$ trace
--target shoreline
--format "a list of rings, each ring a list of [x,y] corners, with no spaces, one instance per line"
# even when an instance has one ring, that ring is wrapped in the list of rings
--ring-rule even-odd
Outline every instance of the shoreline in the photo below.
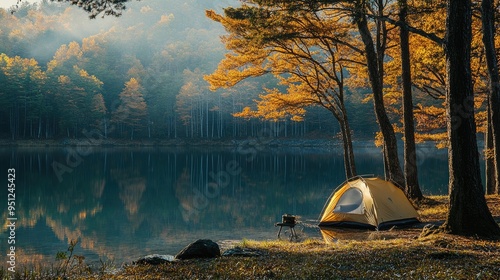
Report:
[[[244,239],[240,241],[234,240],[219,244],[222,253],[232,248],[237,247],[251,253],[246,256],[224,256],[213,258],[168,261],[157,264],[145,264],[131,263],[118,266],[106,263],[91,267],[84,263],[74,262],[69,266],[64,267],[64,261],[36,265],[25,269],[17,268],[18,274],[13,276],[3,266],[0,270],[1,278],[12,276],[21,279],[202,279],[392,279],[396,278],[407,279],[500,279],[500,240],[491,240],[451,235],[446,233],[429,231],[426,224],[440,224],[446,217],[446,206],[449,199],[445,196],[429,196],[417,205],[421,223],[416,226],[407,228],[395,228],[383,231],[355,231],[362,234],[366,237],[358,240],[346,230],[344,237],[336,236],[329,240],[302,238],[292,242],[286,239],[278,240],[257,241]],[[500,195],[486,196],[489,208],[496,220],[500,223]]]
[[[329,139],[327,138],[246,138],[224,139],[187,139],[183,138],[171,139],[143,139],[137,140],[115,139],[96,139],[82,138],[76,139],[65,138],[61,139],[46,139],[42,140],[34,139],[24,139],[20,140],[0,139],[0,147],[57,147],[80,146],[105,147],[197,147],[195,146],[206,147],[210,146],[217,147],[245,147],[260,146],[272,148],[291,147],[297,147],[326,148],[330,149],[337,148],[342,148],[342,142],[334,138]],[[362,140],[353,141],[354,148],[378,148],[373,140],[360,139]],[[436,147],[436,142],[427,142],[417,143],[417,147]]]
[[[340,147],[341,142],[334,139],[320,138],[313,139],[303,138],[261,138],[209,139],[190,139],[182,138],[160,139],[140,139],[136,140],[122,139],[113,139],[115,138],[103,139],[77,138],[47,139],[42,140],[36,139],[24,139],[18,140],[0,139],[0,146],[69,146],[74,145],[97,146],[180,146],[189,145],[200,146],[204,145],[225,146],[261,144],[273,146],[282,145],[288,145],[301,146],[299,145],[316,146],[323,145],[326,143]],[[369,143],[369,139],[358,142]]]

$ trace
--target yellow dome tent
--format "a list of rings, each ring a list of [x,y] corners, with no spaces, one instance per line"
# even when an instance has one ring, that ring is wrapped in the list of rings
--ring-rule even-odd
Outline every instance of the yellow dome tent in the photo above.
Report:
[[[393,183],[377,178],[366,178],[358,177],[355,179],[344,183],[335,190],[327,201],[321,215],[319,227],[356,227],[376,229],[385,229],[397,225],[404,225],[418,222],[418,214],[401,189],[397,188]]]

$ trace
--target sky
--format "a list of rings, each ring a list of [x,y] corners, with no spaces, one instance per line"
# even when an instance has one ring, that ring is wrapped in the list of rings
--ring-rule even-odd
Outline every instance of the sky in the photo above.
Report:
[[[17,1],[18,0],[0,0],[0,8],[9,8],[14,5],[16,5]],[[40,0],[21,0],[31,3],[40,2]]]

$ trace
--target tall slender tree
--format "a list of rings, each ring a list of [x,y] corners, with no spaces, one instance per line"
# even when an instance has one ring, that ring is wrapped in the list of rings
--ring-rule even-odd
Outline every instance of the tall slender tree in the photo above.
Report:
[[[494,194],[496,191],[497,180],[496,171],[496,165],[494,153],[495,153],[495,148],[494,144],[492,123],[491,116],[491,105],[492,107],[491,101],[489,96],[487,103],[487,121],[485,135],[485,147],[484,151],[485,155],[485,169],[486,181],[485,179],[486,194]]]
[[[138,80],[132,77],[125,85],[125,87],[120,94],[120,105],[113,114],[113,121],[119,125],[126,125],[130,130],[130,139],[133,140],[135,132],[143,129],[146,126],[147,106],[142,95],[143,89]]]
[[[406,26],[400,26],[400,39],[402,76],[403,94],[403,113],[404,135],[405,139],[404,144],[404,166],[405,188],[406,193],[409,198],[418,200],[424,197],[423,196],[418,181],[417,160],[415,139],[414,118],[413,110],[412,89],[410,51],[409,36],[409,32]],[[399,20],[402,22],[406,22],[408,7],[407,0],[399,0]]]
[[[402,188],[406,182],[399,162],[397,142],[393,126],[387,114],[384,102],[383,82],[384,72],[383,67],[386,44],[386,31],[385,22],[379,19],[375,22],[377,23],[376,41],[374,42],[371,31],[369,27],[367,13],[369,3],[365,0],[356,0],[354,3],[354,12],[352,16],[355,22],[363,43],[369,79],[372,91],[376,117],[383,137],[384,157],[384,162],[387,179],[394,181]],[[378,18],[384,17],[381,11],[383,5],[382,1],[375,1],[378,7]]]

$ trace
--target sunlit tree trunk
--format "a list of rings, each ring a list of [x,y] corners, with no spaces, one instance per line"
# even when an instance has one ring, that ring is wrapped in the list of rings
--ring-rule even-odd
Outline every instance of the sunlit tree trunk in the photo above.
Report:
[[[480,175],[479,156],[476,139],[476,128],[474,114],[474,98],[470,65],[472,33],[471,29],[472,13],[470,0],[449,0],[447,4],[446,39],[445,51],[446,55],[447,81],[446,103],[449,145],[448,151],[449,165],[449,182],[450,202],[446,221],[442,228],[453,234],[466,235],[476,235],[489,237],[500,236],[500,228],[493,218],[487,206]]]
[[[410,199],[419,200],[423,198],[423,196],[419,186],[417,165],[416,148],[414,133],[414,117],[413,113],[412,88],[410,62],[409,30],[403,26],[400,29],[401,64],[402,68],[403,100],[403,112],[404,134],[405,139],[404,144],[404,166],[405,188],[406,194]],[[402,22],[406,22],[407,9],[407,0],[399,0],[399,5],[400,9],[399,20]]]

